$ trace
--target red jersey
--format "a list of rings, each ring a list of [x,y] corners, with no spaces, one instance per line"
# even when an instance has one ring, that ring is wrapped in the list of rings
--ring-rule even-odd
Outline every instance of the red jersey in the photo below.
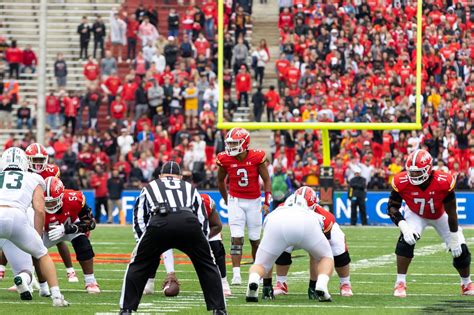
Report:
[[[437,170],[432,172],[429,185],[424,191],[419,186],[413,185],[409,182],[408,176],[406,170],[394,176],[392,182],[392,186],[395,191],[399,193],[411,211],[423,218],[435,220],[441,217],[445,213],[443,201],[455,188],[455,179],[451,174]]]
[[[240,161],[235,157],[229,155],[225,152],[222,152],[217,155],[216,163],[226,171],[229,179],[229,194],[234,197],[248,199],[255,199],[260,198],[261,192],[259,182],[259,174],[258,169],[260,165],[266,162],[266,153],[262,150],[257,150],[249,149],[247,156],[244,160]]]
[[[206,194],[202,194],[201,196],[204,207],[206,211],[208,217],[210,216],[212,212],[215,207],[215,203],[213,199],[208,195]]]
[[[45,179],[52,176],[55,177],[59,178],[60,176],[60,170],[58,166],[54,164],[47,164],[45,168],[39,175]]]
[[[50,227],[61,224],[68,225],[74,223],[78,218],[78,216],[85,204],[86,200],[82,192],[68,189],[66,189],[62,198],[63,204],[60,210],[54,214],[46,213],[45,218],[45,230],[49,231]]]
[[[314,212],[322,216],[323,218],[323,223],[324,225],[323,232],[326,233],[330,232],[333,226],[336,221],[334,215],[328,211],[323,208],[322,206],[318,205],[316,205]]]
[[[94,62],[89,62],[84,65],[83,73],[86,79],[90,81],[94,81],[99,77],[100,69],[98,64]]]

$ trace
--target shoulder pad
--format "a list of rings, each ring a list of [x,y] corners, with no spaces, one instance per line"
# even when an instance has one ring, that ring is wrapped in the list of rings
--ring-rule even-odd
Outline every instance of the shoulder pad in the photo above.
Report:
[[[393,189],[398,192],[404,189],[409,182],[408,176],[406,172],[405,171],[400,173],[399,173],[394,176],[391,184]]]
[[[439,170],[435,170],[433,176],[434,181],[444,189],[445,189],[450,192],[454,190],[456,182],[456,178],[449,173],[447,173]]]
[[[216,156],[216,164],[220,166],[223,166],[225,160],[228,155],[227,155],[225,151],[221,152]]]
[[[249,155],[251,155],[251,158],[255,159],[255,161],[259,164],[265,163],[267,159],[266,160],[266,155],[265,151],[257,149],[253,149],[249,150]]]

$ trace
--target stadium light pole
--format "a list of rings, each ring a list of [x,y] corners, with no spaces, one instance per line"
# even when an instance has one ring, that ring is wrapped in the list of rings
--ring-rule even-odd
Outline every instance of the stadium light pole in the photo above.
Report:
[[[40,0],[39,13],[39,55],[38,70],[37,79],[38,83],[37,108],[37,124],[36,141],[39,143],[44,143],[45,137],[45,110],[46,84],[47,80],[46,75],[46,42],[47,20],[47,0]]]

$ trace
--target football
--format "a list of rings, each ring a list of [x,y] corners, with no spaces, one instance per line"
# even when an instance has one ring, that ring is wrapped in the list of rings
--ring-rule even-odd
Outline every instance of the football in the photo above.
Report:
[[[170,297],[174,297],[178,295],[180,291],[180,286],[178,281],[174,274],[168,274],[168,275],[163,284],[163,292],[165,296]]]

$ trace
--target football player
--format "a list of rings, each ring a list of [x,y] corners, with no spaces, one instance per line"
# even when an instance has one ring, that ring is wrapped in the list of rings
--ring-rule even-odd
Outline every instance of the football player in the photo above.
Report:
[[[394,297],[406,297],[406,275],[414,253],[415,245],[426,227],[431,225],[436,230],[453,256],[453,265],[457,270],[461,278],[461,295],[474,295],[474,286],[470,277],[470,270],[471,256],[461,229],[458,225],[455,191],[455,180],[452,175],[439,170],[433,171],[433,159],[427,151],[419,149],[409,155],[405,165],[405,171],[395,175],[392,181],[392,190],[388,204],[388,213],[392,221],[400,228],[401,234],[396,245],[397,265],[397,278],[394,290]],[[403,199],[406,203],[404,215],[400,212]]]
[[[317,263],[317,280],[314,285],[314,297],[318,296],[321,302],[328,302],[332,300],[328,290],[328,283],[334,268],[334,262],[329,242],[323,232],[323,218],[308,207],[305,196],[299,192],[292,195],[286,200],[284,205],[276,209],[266,217],[264,224],[264,232],[261,244],[258,249],[254,265],[249,269],[249,279],[246,296],[246,302],[258,302],[258,292],[259,282],[262,277],[270,272],[272,267],[276,260],[288,247],[305,249]],[[272,287],[264,284],[264,298],[273,299]],[[306,189],[303,193],[310,193]]]
[[[30,171],[38,174],[45,179],[51,176],[59,178],[60,174],[59,168],[57,165],[48,163],[48,155],[44,146],[38,143],[32,143],[26,148],[25,152],[28,158],[29,162],[29,169]],[[69,248],[65,242],[59,242],[56,246],[66,268],[67,276],[69,282],[77,282],[79,281],[75,272],[70,255]]]
[[[3,169],[0,173],[0,240],[0,250],[4,245],[6,240],[34,258],[41,273],[51,287],[51,295],[53,306],[64,307],[70,305],[61,294],[58,284],[55,266],[46,248],[42,242],[39,234],[43,233],[43,229],[45,217],[45,201],[44,197],[45,183],[42,177],[28,172],[28,161],[24,151],[16,147],[8,148],[2,155],[1,164]],[[31,266],[26,266],[15,275],[14,282],[23,300],[32,300],[30,286],[32,279]],[[33,205],[34,217],[34,228],[28,220],[26,213],[29,205]],[[24,261],[29,264],[31,260],[30,256],[25,256]],[[16,257],[12,257],[12,266],[15,270],[14,261]]]
[[[304,195],[309,208],[322,216],[324,227],[324,232],[329,241],[334,259],[335,268],[340,280],[340,296],[349,297],[353,295],[350,280],[350,256],[347,247],[344,234],[340,227],[337,223],[333,214],[329,212],[319,205],[319,198],[316,192],[311,188],[307,186],[303,186],[294,193]],[[275,295],[284,295],[288,294],[287,277],[292,260],[291,255],[293,248],[288,248],[276,261],[277,284],[273,289]],[[316,278],[315,272],[317,269],[317,262],[310,257],[311,265],[311,277],[308,293],[310,299],[315,299],[314,286]],[[269,279],[264,279],[264,285],[271,286],[271,273]]]
[[[232,285],[238,285],[242,283],[240,268],[244,238],[245,225],[247,226],[248,234],[252,249],[252,256],[254,260],[259,245],[262,226],[262,220],[261,209],[264,215],[268,214],[271,201],[271,183],[266,164],[267,161],[265,151],[249,149],[250,137],[248,131],[242,128],[232,128],[225,137],[225,152],[218,153],[216,162],[218,166],[218,188],[228,208],[228,214],[231,237],[231,252],[233,271]],[[259,181],[259,176],[263,179],[265,197],[263,207],[261,203],[261,193]],[[226,178],[228,178],[229,186],[229,193],[226,187]]]
[[[46,247],[49,248],[62,241],[70,241],[75,251],[77,259],[81,265],[84,275],[86,291],[92,294],[101,293],[93,272],[93,258],[95,255],[89,239],[85,234],[95,228],[95,221],[90,208],[85,202],[85,198],[82,192],[73,190],[65,189],[61,180],[56,177],[49,177],[46,179],[45,202],[45,209],[46,213],[45,222],[45,231],[43,234],[43,242]],[[40,278],[40,290],[45,290],[45,285]]]

